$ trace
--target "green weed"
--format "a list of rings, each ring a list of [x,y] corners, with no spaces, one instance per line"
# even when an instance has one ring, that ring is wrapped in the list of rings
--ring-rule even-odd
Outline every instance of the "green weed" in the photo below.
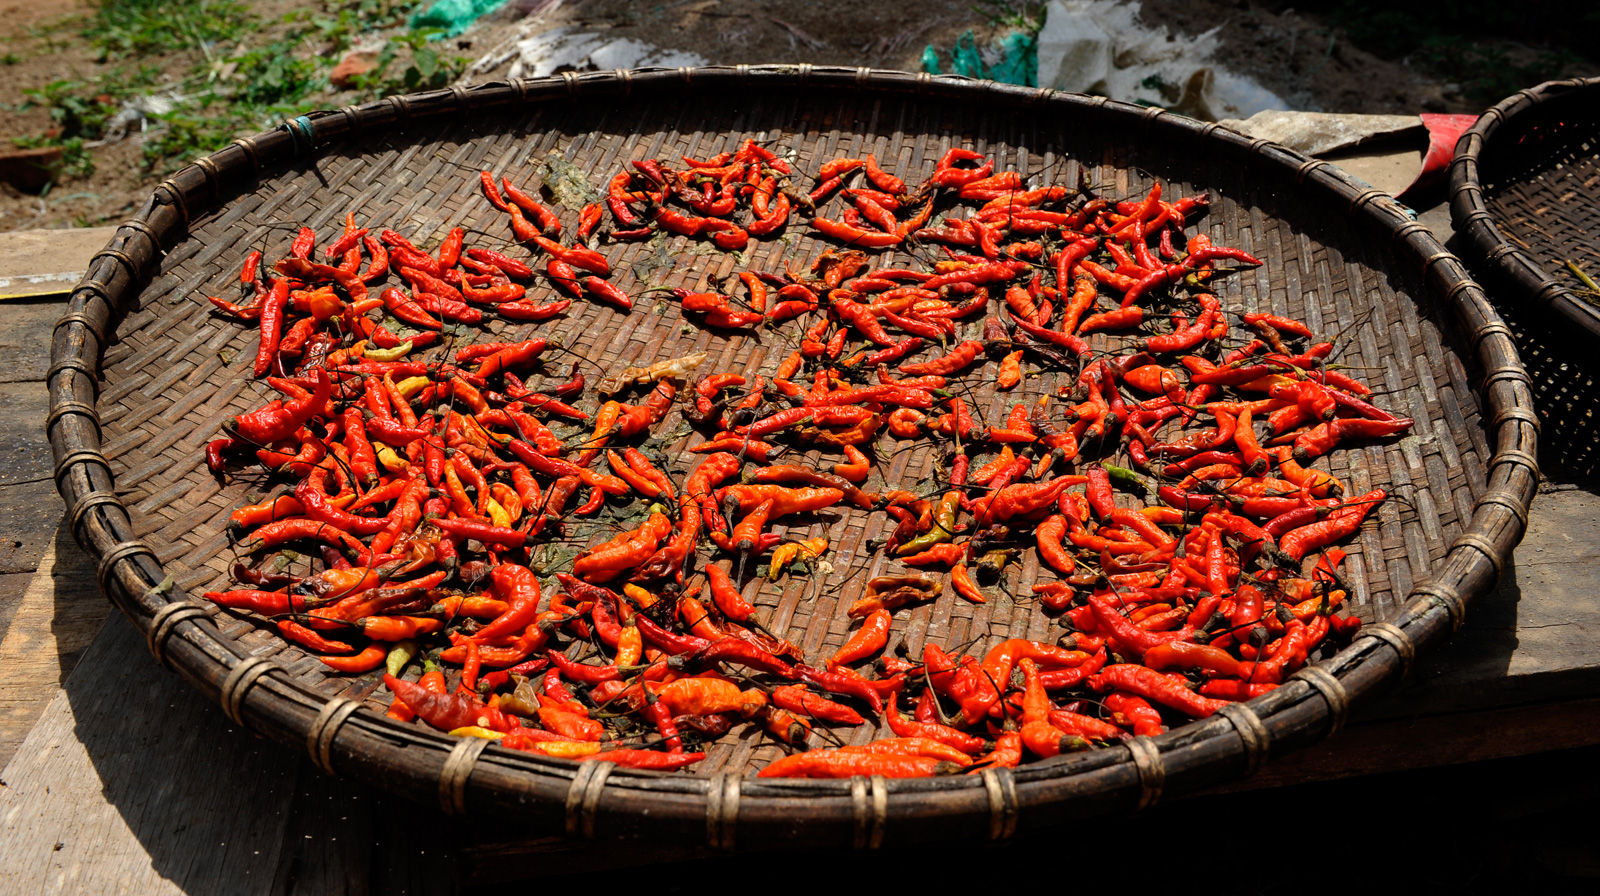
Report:
[[[456,79],[470,62],[466,57],[442,56],[429,44],[429,37],[438,32],[416,31],[390,38],[381,51],[373,70],[356,78],[355,87],[369,98],[394,94],[444,88]],[[390,75],[390,69],[403,55],[409,58],[409,63],[398,76]]]
[[[164,125],[146,136],[143,151],[146,167],[161,174],[174,170],[189,159],[214,152],[226,146],[239,133],[253,128],[245,120],[220,108],[212,112],[214,103],[206,103],[192,109],[180,109],[157,117]],[[253,129],[259,130],[266,123],[258,123]]]
[[[208,51],[213,44],[236,42],[256,24],[247,5],[233,0],[101,0],[82,33],[105,58],[123,58],[131,56],[147,56],[186,50]]]
[[[61,148],[62,154],[59,160],[51,165],[52,181],[59,181],[64,177],[86,177],[94,172],[94,161],[92,156],[87,150],[81,137],[64,138],[36,136],[13,138],[11,142],[20,148],[27,149],[49,146],[57,146]]]
[[[1037,34],[1044,24],[1046,4],[1040,0],[986,0],[972,6],[973,11],[986,19],[991,28],[1011,28],[1030,34]]]
[[[115,68],[95,78],[58,81],[36,90],[24,90],[22,108],[48,108],[52,124],[49,131],[14,141],[23,146],[62,146],[61,176],[85,175],[93,171],[93,159],[83,143],[104,137],[109,122],[129,97],[149,92],[177,62],[182,77],[161,85],[181,99],[170,113],[154,116],[157,126],[144,135],[144,164],[161,175],[200,155],[220,149],[238,135],[265,129],[321,106],[331,105],[327,76],[332,66],[364,32],[399,27],[428,0],[323,0],[318,9],[296,11],[273,23],[262,23],[240,0],[100,0],[88,18],[58,20],[30,30],[30,38],[49,52],[62,35],[73,33],[89,41],[104,59],[133,59],[140,64]],[[387,40],[374,71],[359,79],[357,89],[363,98],[444,87],[458,77],[470,60],[441,54],[428,40],[431,34],[407,31]],[[0,64],[13,65],[21,60],[16,53],[6,53]]]

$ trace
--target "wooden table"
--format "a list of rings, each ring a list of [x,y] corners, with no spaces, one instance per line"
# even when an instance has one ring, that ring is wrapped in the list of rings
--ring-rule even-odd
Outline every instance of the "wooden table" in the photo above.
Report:
[[[645,844],[613,845],[530,839],[504,827],[454,819],[359,784],[327,778],[304,758],[241,730],[175,675],[155,665],[132,626],[99,595],[91,568],[63,527],[40,423],[45,417],[42,378],[57,301],[3,301],[11,327],[0,343],[0,380],[8,383],[0,453],[13,461],[0,478],[0,523],[16,534],[0,544],[0,669],[0,761],[7,762],[0,791],[0,892],[17,892],[368,893],[483,891],[496,882],[667,861],[689,862],[651,872],[689,886],[705,875],[767,874],[772,857],[721,857]],[[1406,840],[1428,882],[1508,870],[1526,884],[1529,874],[1600,875],[1600,853],[1568,834],[1569,817],[1600,797],[1592,765],[1600,753],[1600,604],[1591,597],[1600,562],[1600,493],[1569,483],[1549,482],[1535,503],[1532,524],[1499,589],[1474,604],[1464,628],[1447,647],[1422,661],[1395,694],[1365,710],[1332,741],[1273,762],[1247,782],[1148,810],[1137,830],[1204,830],[1219,817],[1243,831],[1256,818],[1277,826],[1312,805],[1326,844],[1357,828],[1380,844],[1395,838],[1398,830],[1374,822],[1373,804],[1405,807]],[[831,881],[881,868],[885,858],[904,874],[940,874],[963,854],[1001,866],[1058,835],[1051,832],[996,847],[905,848],[876,859],[824,853]],[[1261,849],[1242,866],[1263,881],[1317,872],[1304,849]],[[1139,850],[1143,873],[1194,873],[1194,859],[1176,847]],[[1439,205],[1420,218],[1442,236],[1450,234],[1448,212]],[[1429,843],[1457,857],[1423,856]],[[1127,872],[1106,868],[1107,879],[1127,883]],[[1503,863],[1507,842],[1526,847]],[[1516,820],[1512,833],[1483,824]],[[1360,158],[1341,162],[1361,174]]]

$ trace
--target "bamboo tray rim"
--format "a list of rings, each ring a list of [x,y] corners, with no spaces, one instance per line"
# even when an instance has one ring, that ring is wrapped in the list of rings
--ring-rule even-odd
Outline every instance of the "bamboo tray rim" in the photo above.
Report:
[[[1416,654],[1445,640],[1461,622],[1467,603],[1492,587],[1523,531],[1537,482],[1536,427],[1531,391],[1507,328],[1462,265],[1393,198],[1344,174],[1335,167],[1263,140],[1145,106],[957,77],[840,67],[742,66],[563,74],[552,78],[488,83],[406,96],[296,118],[195,162],[164,182],[93,260],[55,331],[48,379],[52,404],[46,424],[74,536],[96,562],[101,587],[144,634],[157,661],[179,671],[244,727],[302,749],[329,774],[348,774],[457,813],[476,810],[519,815],[572,836],[601,837],[612,814],[649,815],[648,824],[727,850],[750,843],[741,831],[806,825],[827,828],[841,845],[876,849],[899,818],[938,816],[947,837],[1004,839],[1032,816],[1053,820],[1074,799],[1094,813],[1146,807],[1168,792],[1188,791],[1252,772],[1267,755],[1319,740],[1337,730],[1354,707],[1405,676]],[[1415,262],[1426,288],[1444,298],[1485,368],[1484,415],[1495,452],[1470,523],[1392,621],[1369,624],[1333,659],[1303,669],[1274,692],[1155,737],[976,776],[938,779],[772,780],[723,773],[709,777],[670,775],[544,758],[392,722],[346,698],[330,699],[288,679],[270,659],[240,655],[197,603],[174,591],[152,548],[137,538],[101,446],[96,399],[101,352],[163,252],[187,238],[190,219],[254,188],[262,171],[303,162],[346,135],[478,109],[493,110],[535,103],[718,90],[798,87],[1009,103],[1034,111],[1106,117],[1132,138],[1188,140],[1303,190],[1346,203],[1351,217],[1386,234],[1397,260]]]
[[[1550,273],[1544,262],[1506,234],[1487,201],[1480,173],[1484,155],[1510,142],[1515,142],[1530,119],[1559,105],[1600,102],[1600,77],[1546,82],[1514,93],[1483,113],[1474,125],[1459,138],[1449,170],[1451,217],[1475,266],[1513,293],[1509,297],[1532,303],[1546,315],[1580,327],[1588,338],[1600,337],[1600,310],[1579,299],[1570,288]],[[1582,201],[1586,197],[1579,196],[1566,201]],[[1600,140],[1600,131],[1589,139]]]

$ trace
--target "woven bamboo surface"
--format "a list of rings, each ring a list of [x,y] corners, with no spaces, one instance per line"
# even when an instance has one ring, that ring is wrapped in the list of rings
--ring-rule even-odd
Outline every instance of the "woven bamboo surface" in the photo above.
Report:
[[[1445,639],[1470,599],[1490,587],[1522,532],[1535,485],[1535,427],[1527,381],[1505,329],[1457,261],[1388,197],[1282,148],[1137,106],[944,78],[840,69],[737,68],[570,76],[400,98],[292,122],[177,174],[96,261],[57,333],[50,432],[76,536],[101,560],[106,590],[151,637],[152,649],[254,730],[309,751],[321,765],[451,809],[510,813],[567,834],[612,837],[664,832],[725,847],[816,844],[873,847],[884,841],[1009,835],[1014,829],[1133,806],[1249,772],[1264,756],[1326,737],[1355,701],[1402,677],[1415,651]],[[1358,613],[1373,625],[1352,646],[1252,704],[1157,738],[957,781],[772,781],[741,778],[779,752],[754,731],[727,737],[693,775],[661,776],[548,760],[399,725],[356,707],[384,696],[374,676],[340,678],[270,633],[186,597],[223,584],[235,558],[223,530],[228,513],[267,483],[233,476],[219,486],[200,458],[221,421],[262,404],[265,390],[248,376],[255,334],[213,314],[204,296],[225,290],[249,248],[280,258],[301,224],[332,233],[350,210],[363,226],[394,228],[426,248],[458,224],[474,230],[468,245],[510,242],[504,218],[482,199],[476,180],[484,168],[532,184],[534,166],[553,151],[585,171],[596,189],[631,159],[711,156],[753,136],[809,173],[829,158],[874,152],[887,169],[916,184],[951,145],[967,145],[1044,182],[1076,184],[1081,170],[1109,197],[1141,195],[1158,179],[1169,197],[1210,192],[1213,204],[1197,227],[1268,262],[1219,284],[1226,311],[1271,310],[1340,336],[1340,362],[1360,368],[1387,407],[1418,420],[1408,437],[1336,452],[1330,469],[1358,492],[1381,486],[1395,496],[1368,519],[1346,565]],[[769,372],[791,348],[777,336],[717,335],[686,324],[676,306],[644,298],[628,316],[590,303],[545,326],[492,325],[482,339],[552,337],[608,367],[709,351],[706,369]],[[849,511],[802,520],[788,535],[829,535],[833,573],[793,578],[746,592],[808,656],[827,655],[847,637],[846,609],[870,577],[892,567],[866,543],[887,533],[884,514]],[[988,604],[973,607],[946,592],[936,604],[897,614],[894,637],[917,653],[926,640],[983,649],[1007,637],[1050,639],[1053,621],[1025,596],[1041,572],[1031,550]],[[700,288],[738,269],[731,256],[679,239],[608,247],[617,285],[634,295],[653,286]],[[751,245],[748,269],[806,265],[826,246],[793,221],[782,239]],[[883,443],[876,475],[912,488],[939,472],[938,453]],[[1009,394],[979,389],[975,406],[990,418],[1057,385],[1050,375]],[[670,458],[699,435],[661,445]],[[678,432],[675,410],[656,432]]]
[[[1564,265],[1571,259],[1593,278],[1600,273],[1600,78],[1547,83],[1515,94],[1488,110],[1458,143],[1451,169],[1451,213],[1467,259],[1493,290],[1494,299],[1514,331],[1536,387],[1539,411],[1547,428],[1541,455],[1552,468],[1579,479],[1600,478],[1600,390],[1595,389],[1600,370],[1591,350],[1600,334],[1600,298],[1579,296],[1584,284]]]

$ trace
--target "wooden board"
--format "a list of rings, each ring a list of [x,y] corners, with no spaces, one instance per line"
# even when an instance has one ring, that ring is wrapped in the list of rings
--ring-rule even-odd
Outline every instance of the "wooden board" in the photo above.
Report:
[[[90,650],[92,660],[79,666],[56,695],[3,774],[7,785],[0,793],[0,817],[7,820],[0,837],[0,892],[260,893],[274,880],[294,790],[299,758],[238,728],[173,674],[157,668],[130,623],[118,616],[102,628]]]
[[[0,641],[0,668],[6,671],[0,678],[0,762],[8,762],[45,708],[57,696],[62,685],[113,610],[109,603],[100,593],[91,565],[62,527],[47,546],[37,572],[31,575]]]
[[[106,227],[21,231],[0,233],[0,301],[64,295],[79,281],[92,255],[107,244],[116,230],[115,226]],[[5,353],[0,346],[0,357]]]
[[[1470,606],[1465,626],[1453,639],[1425,661],[1397,693],[1361,714],[1363,718],[1394,718],[1433,713],[1480,711],[1490,708],[1600,695],[1600,652],[1595,646],[1600,635],[1600,601],[1595,600],[1595,576],[1600,567],[1600,494],[1571,486],[1548,488],[1535,500],[1529,530],[1496,590]]]
[[[43,381],[49,365],[49,342],[54,326],[63,312],[64,301],[62,297],[45,300],[9,301],[0,306],[5,315],[6,325],[0,332],[0,383]],[[39,422],[30,418],[6,420],[6,425],[26,425],[35,430],[40,429]]]

